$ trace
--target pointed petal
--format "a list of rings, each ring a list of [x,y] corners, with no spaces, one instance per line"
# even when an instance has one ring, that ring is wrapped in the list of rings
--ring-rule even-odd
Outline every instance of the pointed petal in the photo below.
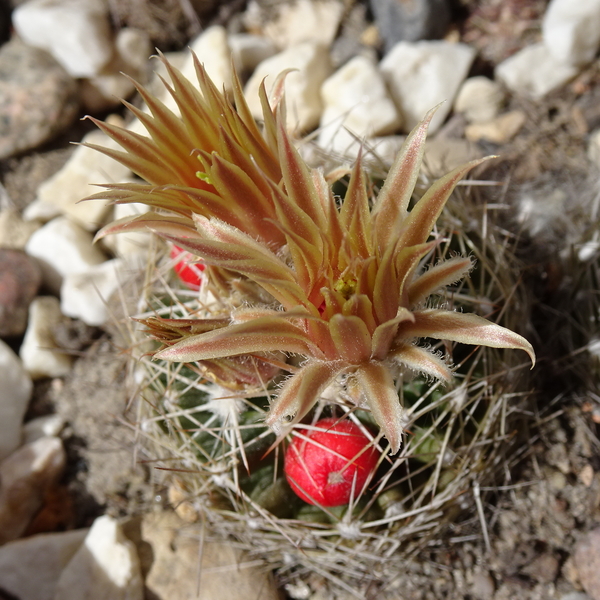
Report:
[[[431,120],[437,107],[428,112],[423,121],[414,128],[405,141],[393,165],[379,194],[373,213],[375,220],[376,245],[382,250],[393,240],[397,238],[401,226],[408,213],[408,206],[414,190],[421,166],[427,132]]]
[[[407,320],[414,321],[414,317],[411,311],[405,308],[400,307],[395,318],[383,323],[376,328],[372,337],[372,357],[377,360],[384,360],[389,351],[397,332],[400,323]]]
[[[348,240],[352,243],[355,248],[354,253],[366,258],[372,254],[371,221],[369,210],[369,201],[367,193],[367,186],[365,174],[362,168],[361,154],[360,154],[352,171],[351,176],[340,212],[340,221],[348,236]]]
[[[371,352],[371,337],[365,323],[359,318],[355,316],[345,316],[341,314],[334,314],[329,322],[329,328],[333,342],[341,358],[350,364],[359,364],[370,359]]]
[[[399,363],[409,367],[409,368],[426,374],[437,379],[448,381],[452,381],[452,373],[444,361],[439,357],[423,348],[408,344],[403,344],[391,351],[388,356]]]
[[[296,353],[309,356],[318,355],[319,351],[302,329],[285,320],[274,317],[263,317],[246,322],[238,323],[189,337],[175,344],[156,353],[155,358],[178,362],[188,362],[262,352],[280,351]]]
[[[412,246],[425,243],[431,232],[448,199],[459,181],[465,177],[469,171],[491,157],[485,157],[470,162],[457,168],[433,183],[427,191],[414,207],[403,222],[401,234],[398,241],[400,247]]]
[[[391,373],[383,363],[372,361],[359,367],[355,373],[356,379],[363,396],[369,407],[376,421],[381,428],[391,447],[392,453],[396,453],[400,449],[401,435],[405,425],[405,417]]]
[[[532,362],[532,369],[535,364],[535,354],[532,346],[526,339],[510,330],[489,321],[477,315],[433,309],[412,312],[415,317],[414,323],[403,323],[399,329],[399,334],[406,338],[415,337],[428,337],[468,344],[499,348],[520,349],[527,352]]]
[[[319,361],[308,363],[286,381],[272,407],[266,420],[267,424],[278,433],[284,425],[291,425],[301,420],[314,405],[325,390],[334,380],[343,367],[343,363],[335,362],[324,362]],[[285,420],[293,417],[291,421]]]
[[[408,291],[408,298],[409,306],[414,306],[426,299],[429,295],[435,291],[460,280],[472,269],[473,263],[470,258],[456,257],[444,261],[427,270],[414,281],[410,285]]]

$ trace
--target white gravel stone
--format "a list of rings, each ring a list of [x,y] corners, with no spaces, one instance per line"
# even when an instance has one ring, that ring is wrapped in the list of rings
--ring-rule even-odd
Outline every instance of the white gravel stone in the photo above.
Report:
[[[482,156],[481,151],[477,145],[469,141],[462,139],[437,136],[426,141],[423,162],[423,170],[432,178],[439,178],[456,168]]]
[[[590,135],[588,140],[587,151],[587,155],[589,159],[595,166],[600,171],[600,129],[595,129]]]
[[[558,61],[565,64],[576,66],[580,66],[592,61],[600,48],[600,0],[551,0],[547,8],[542,21],[542,30],[543,42],[553,57]]]
[[[287,128],[300,132],[310,130],[318,125],[323,108],[320,93],[320,89],[324,81],[332,72],[331,62],[326,47],[310,42],[306,42],[290,48],[260,63],[249,80],[245,88],[245,95],[252,113],[258,120],[263,118],[258,92],[262,82],[266,77],[265,86],[269,94],[279,74],[286,69],[296,69],[287,75],[285,82],[287,113]]]
[[[57,217],[44,225],[31,236],[26,246],[26,252],[31,256],[37,258],[42,268],[44,281],[54,293],[58,293],[64,276],[84,271],[107,259],[98,247],[93,244],[93,238],[90,233],[66,217]]]
[[[15,353],[4,341],[0,340],[0,462],[19,447],[22,440],[22,423],[32,392],[33,386],[31,378],[25,369],[20,359]]]
[[[23,250],[32,234],[41,227],[41,223],[37,221],[27,221],[22,218],[18,210],[11,208],[5,208],[0,211],[0,247],[18,249]]]
[[[64,427],[65,425],[65,420],[61,415],[55,414],[34,418],[23,425],[23,443],[30,443],[47,436],[58,436]]]
[[[140,83],[146,83],[149,72],[149,58],[152,51],[151,41],[147,33],[138,29],[124,27],[117,32],[115,43],[115,53],[110,61],[99,74],[82,82],[81,91],[82,102],[87,110],[93,113],[112,109],[121,106],[120,98],[127,99],[134,91],[134,85],[124,74],[128,75]]]
[[[21,446],[0,464],[0,545],[20,537],[33,517],[40,508],[47,490],[59,480],[63,473],[66,462],[66,454],[60,439],[56,437],[43,437],[32,443]]]
[[[112,209],[106,200],[93,200],[80,202],[83,198],[102,190],[92,184],[121,182],[131,174],[128,168],[95,149],[80,145],[75,150],[65,165],[55,174],[39,186],[36,201],[28,206],[23,215],[27,220],[38,219],[48,212],[47,207],[51,207],[89,231],[96,231],[105,223]],[[113,149],[122,149],[119,145],[101,131],[93,130],[84,137],[83,142]],[[108,121],[118,125],[122,124],[121,119],[109,118]]]
[[[482,140],[498,144],[503,144],[514,138],[526,121],[526,116],[523,111],[515,110],[504,113],[489,121],[484,123],[475,123],[468,125],[465,129],[465,136],[467,140],[475,142]]]
[[[134,544],[126,538],[119,523],[110,516],[103,516],[96,519],[84,541],[62,573],[56,587],[55,600],[79,600],[83,598],[90,600],[142,600],[144,596],[139,560]]]
[[[72,359],[69,355],[59,350],[55,341],[53,330],[63,318],[60,308],[59,300],[53,296],[39,296],[30,304],[28,326],[19,353],[25,369],[33,379],[61,377],[67,374],[71,370]]]
[[[263,34],[270,39],[280,48],[287,48],[308,41],[329,47],[335,38],[345,9],[344,3],[337,0],[323,0],[316,2],[312,0],[297,0],[293,2],[280,2],[274,16],[264,25]],[[253,10],[250,5],[249,11]]]
[[[109,61],[113,52],[113,42],[108,13],[105,3],[85,0],[30,0],[19,5],[14,11],[12,17],[13,24],[20,37],[29,45],[47,50],[65,69],[72,77],[88,77],[96,75]]]
[[[578,68],[558,62],[551,54],[543,42],[526,47],[496,66],[495,71],[495,79],[502,83],[513,92],[519,94],[537,99],[558,88],[574,77],[578,72]]]
[[[422,120],[428,110],[441,103],[430,125],[430,133],[436,132],[450,111],[457,91],[468,73],[476,52],[472,47],[462,44],[443,41],[421,41],[416,43],[400,42],[395,45],[380,63],[380,68],[386,80],[393,98],[405,121],[405,131],[408,132]]]
[[[2,589],[16,597],[25,600],[54,600],[56,584],[62,571],[81,545],[87,533],[87,528],[66,532],[41,534],[9,542],[0,548],[0,580]]]
[[[355,155],[361,139],[374,136],[383,135],[394,132],[401,124],[400,116],[388,92],[382,76],[373,60],[364,56],[356,56],[343,66],[325,81],[321,89],[321,94],[324,104],[324,109],[321,117],[319,143],[324,149],[345,155]]]
[[[487,122],[495,118],[499,113],[505,98],[505,93],[502,87],[499,83],[484,76],[477,76],[466,79],[458,91],[454,104],[454,111],[463,114],[466,119],[469,123],[482,123]]]
[[[235,67],[238,72],[252,72],[259,63],[276,54],[278,50],[274,43],[270,40],[262,36],[247,33],[231,34],[228,40]]]
[[[61,313],[67,316],[80,319],[87,324],[93,326],[100,326],[107,322],[110,316],[107,303],[110,297],[131,275],[132,264],[127,260],[120,258],[116,258],[91,267],[85,271],[65,276],[61,289]]]

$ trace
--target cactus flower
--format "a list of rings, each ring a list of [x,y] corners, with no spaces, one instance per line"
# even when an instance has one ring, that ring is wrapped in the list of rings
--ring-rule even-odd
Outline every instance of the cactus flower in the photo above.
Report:
[[[407,138],[378,195],[374,198],[360,158],[355,162],[344,199],[335,197],[323,173],[306,165],[285,128],[285,107],[280,79],[271,103],[261,89],[265,125],[261,131],[250,114],[237,79],[234,83],[234,105],[216,89],[197,60],[198,90],[163,58],[173,84],[166,86],[178,106],[178,115],[138,85],[150,113],[126,104],[148,130],[148,137],[99,121],[97,125],[123,147],[123,151],[97,148],[126,165],[147,183],[111,184],[95,198],[144,203],[152,209],[149,213],[108,225],[99,235],[145,228],[190,252],[208,265],[205,274],[225,290],[241,281],[257,291],[227,317],[199,319],[177,326],[173,319],[148,318],[149,331],[165,345],[154,355],[163,360],[232,366],[276,352],[302,357],[274,397],[266,422],[277,431],[302,420],[331,384],[343,382],[358,405],[367,405],[394,452],[399,449],[405,418],[394,381],[402,369],[414,370],[449,382],[453,375],[445,359],[418,342],[425,337],[468,344],[524,350],[535,361],[534,349],[525,338],[480,316],[427,306],[427,297],[464,277],[473,268],[471,258],[456,256],[423,270],[422,263],[440,241],[430,234],[456,184],[483,160],[472,161],[434,182],[409,211],[422,160],[427,129],[434,113],[432,109]]]

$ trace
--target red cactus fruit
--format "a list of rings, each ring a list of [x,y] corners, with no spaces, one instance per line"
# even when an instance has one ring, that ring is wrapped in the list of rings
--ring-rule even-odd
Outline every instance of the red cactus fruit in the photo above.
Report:
[[[359,426],[349,420],[340,420],[336,418],[325,418],[315,424],[315,429],[305,430],[294,438],[286,452],[284,464],[284,471],[289,484],[295,493],[303,500],[311,504],[330,507],[348,504],[352,495],[355,499],[361,492],[366,481],[376,468],[380,454]]]
[[[181,281],[189,288],[196,291],[199,290],[203,275],[202,274],[205,268],[204,264],[198,262],[192,254],[178,246],[173,244],[169,255],[174,262],[174,269]]]

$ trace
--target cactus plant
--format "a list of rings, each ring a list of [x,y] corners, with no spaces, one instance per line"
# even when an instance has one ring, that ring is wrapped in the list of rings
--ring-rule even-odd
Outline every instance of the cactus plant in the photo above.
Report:
[[[99,236],[147,228],[202,260],[205,267],[197,295],[161,274],[166,261],[156,260],[157,275],[148,283],[137,320],[144,327],[134,335],[151,340],[148,353],[139,356],[144,391],[143,430],[162,455],[167,448],[183,469],[171,463],[180,498],[211,523],[215,531],[236,536],[277,566],[309,567],[351,590],[350,579],[385,580],[391,557],[405,555],[436,534],[473,482],[490,481],[503,467],[526,368],[506,350],[524,349],[534,363],[533,347],[524,337],[486,317],[495,316],[514,326],[527,312],[528,304],[516,286],[516,267],[506,236],[487,217],[488,235],[483,238],[476,216],[481,209],[450,198],[457,184],[481,159],[456,169],[423,190],[420,169],[431,111],[410,135],[379,192],[360,158],[342,181],[306,165],[284,126],[283,75],[276,83],[272,99],[261,89],[265,125],[260,129],[248,111],[238,79],[234,79],[234,105],[216,89],[197,60],[198,90],[162,57],[172,83],[166,87],[178,107],[178,115],[138,85],[150,113],[126,104],[148,130],[149,138],[101,121],[96,124],[123,147],[123,151],[97,148],[130,167],[145,183],[112,184],[93,198],[146,203],[149,213],[108,225]],[[295,448],[293,439],[323,420],[361,429],[369,445],[362,449],[366,456],[382,457],[364,480],[355,476],[348,504],[338,507],[296,495],[284,476],[284,457]],[[334,182],[347,187],[340,197],[331,191]],[[466,345],[487,346],[487,351],[469,349]]]

